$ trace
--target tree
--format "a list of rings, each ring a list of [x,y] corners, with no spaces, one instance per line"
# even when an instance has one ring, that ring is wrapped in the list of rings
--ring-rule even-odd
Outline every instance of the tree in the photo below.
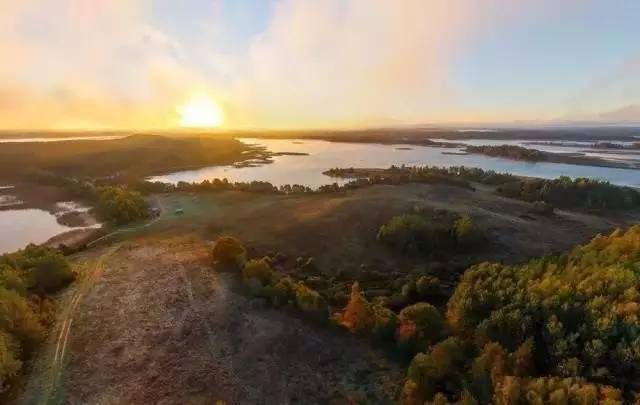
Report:
[[[97,193],[96,212],[99,218],[104,221],[118,225],[125,224],[140,219],[145,218],[148,214],[148,206],[146,202],[138,192],[130,191],[123,187],[109,186],[99,188]]]
[[[405,392],[408,397],[417,399],[421,403],[432,400],[436,393],[440,392],[458,394],[461,390],[464,380],[465,351],[462,343],[457,337],[451,337],[432,347],[429,353],[418,353],[411,362],[408,371],[408,383],[405,383]]]
[[[412,350],[422,350],[426,345],[434,342],[441,338],[445,334],[443,317],[440,313],[433,305],[424,302],[420,302],[404,308],[399,315],[399,324],[396,336],[399,347],[406,348]]]
[[[238,269],[242,268],[246,260],[246,250],[238,240],[229,236],[224,236],[217,239],[212,250],[213,261],[225,265],[229,265]]]

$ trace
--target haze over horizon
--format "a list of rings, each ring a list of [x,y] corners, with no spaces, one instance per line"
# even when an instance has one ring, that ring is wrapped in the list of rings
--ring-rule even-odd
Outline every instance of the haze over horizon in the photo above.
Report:
[[[613,2],[602,0],[534,1],[482,0],[405,0],[394,2],[379,0],[268,0],[155,0],[29,0],[0,2],[0,129],[104,130],[127,129],[220,128],[224,129],[349,128],[455,124],[460,125],[526,123],[558,124],[566,123],[640,124],[640,3],[630,0]]]

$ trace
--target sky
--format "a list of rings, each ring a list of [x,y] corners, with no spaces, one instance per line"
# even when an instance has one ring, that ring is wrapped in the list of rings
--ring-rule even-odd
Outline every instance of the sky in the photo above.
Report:
[[[0,129],[169,129],[181,126],[181,113],[195,101],[205,99],[219,109],[223,129],[336,128],[453,124],[457,125],[527,123],[589,122],[639,123],[640,113],[640,0],[125,0],[0,0]]]

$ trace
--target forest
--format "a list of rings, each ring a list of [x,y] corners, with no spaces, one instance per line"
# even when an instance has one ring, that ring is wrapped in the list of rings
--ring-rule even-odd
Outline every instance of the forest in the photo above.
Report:
[[[0,256],[0,392],[4,391],[12,380],[17,376],[33,353],[46,336],[54,320],[56,305],[51,295],[67,285],[74,280],[75,275],[67,259],[56,250],[30,245],[23,250]]]
[[[640,289],[640,225],[605,236],[601,235],[563,255],[541,257],[520,265],[505,265],[497,263],[481,263],[466,269],[449,299],[443,302],[438,277],[416,273],[412,283],[402,286],[402,293],[412,297],[399,305],[389,297],[379,296],[371,300],[366,297],[357,280],[352,280],[351,292],[342,305],[327,293],[278,270],[278,258],[248,259],[246,250],[238,240],[228,237],[219,239],[212,250],[214,262],[236,273],[254,295],[264,297],[275,307],[293,307],[314,319],[346,330],[411,358],[402,392],[402,404],[447,403],[477,404],[558,403],[594,404],[633,401],[639,388],[640,365]],[[316,287],[324,284],[319,280],[314,282]]]

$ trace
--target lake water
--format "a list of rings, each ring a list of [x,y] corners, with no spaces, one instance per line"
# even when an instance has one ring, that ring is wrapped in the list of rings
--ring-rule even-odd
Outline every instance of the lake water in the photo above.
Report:
[[[55,216],[46,211],[38,209],[15,209],[0,211],[0,254],[15,251],[25,247],[28,243],[43,243],[55,235],[74,229],[69,227],[64,226],[58,223]]]
[[[193,170],[183,171],[152,177],[148,180],[175,183],[180,181],[193,182],[200,182],[207,179],[224,178],[234,182],[267,181],[275,185],[292,184],[300,184],[315,188],[321,185],[346,181],[332,178],[321,173],[331,168],[387,168],[392,165],[466,166],[511,173],[517,175],[547,178],[555,178],[563,175],[571,177],[584,177],[609,181],[614,184],[640,187],[640,170],[623,169],[562,164],[543,162],[525,162],[479,155],[457,155],[445,154],[460,152],[462,149],[406,145],[388,145],[365,143],[353,143],[331,142],[318,140],[262,139],[244,138],[240,140],[246,143],[263,145],[273,152],[287,152],[308,153],[308,156],[274,156],[273,163],[259,166],[238,168],[226,166],[214,166]],[[467,142],[481,145],[510,143],[508,141],[476,140],[470,141],[454,141],[461,143]],[[565,152],[573,152],[562,147],[555,147]]]
[[[91,217],[87,227],[71,227],[63,225],[56,221],[59,216],[72,211],[87,212],[90,208],[71,201],[56,203],[54,213],[39,209],[31,208],[18,208],[12,209],[7,207],[23,203],[14,196],[5,194],[0,195],[0,207],[5,207],[0,213],[0,254],[11,252],[24,248],[29,243],[40,244],[59,234],[75,229],[96,228],[100,226]],[[0,189],[8,189],[11,187],[3,187]],[[5,205],[1,204],[3,200]]]

